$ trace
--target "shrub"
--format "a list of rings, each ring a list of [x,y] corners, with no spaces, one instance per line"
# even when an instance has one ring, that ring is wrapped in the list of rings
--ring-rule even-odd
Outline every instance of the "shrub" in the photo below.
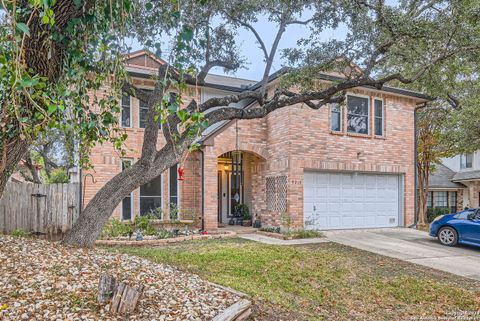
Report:
[[[239,213],[240,213],[244,220],[250,220],[251,218],[251,217],[248,206],[245,204],[239,204],[238,206],[237,204],[237,209]]]
[[[170,238],[174,236],[174,234],[173,232],[168,230],[163,229],[158,231],[157,232],[156,234],[157,238],[162,239]]]
[[[11,236],[16,237],[26,237],[30,235],[30,233],[22,229],[15,229],[15,230],[11,232]]]
[[[161,220],[163,217],[163,212],[161,207],[158,207],[154,209],[149,210],[148,216],[152,218],[152,219],[156,219]]]
[[[263,227],[259,229],[261,230],[259,231],[262,231],[272,233],[280,233],[280,227]]]
[[[179,219],[178,212],[178,208],[176,204],[172,203],[169,207],[169,217],[170,221],[177,221]]]
[[[451,212],[451,208],[435,207],[433,208],[428,208],[427,211],[427,221],[429,222],[433,222],[433,220],[437,217],[441,215],[449,214]]]
[[[50,174],[50,176],[47,180],[48,183],[50,184],[63,183],[67,183],[69,182],[69,178],[68,174],[65,169],[61,168],[56,168],[55,170],[54,168]]]
[[[133,233],[133,227],[130,221],[124,223],[114,218],[111,218],[105,225],[102,230],[101,237],[104,238],[113,238],[121,236],[127,236],[130,234],[128,233]]]
[[[314,238],[319,237],[323,237],[323,234],[320,232],[313,230],[298,229],[285,234],[295,239]]]
[[[154,226],[152,220],[156,218],[154,216],[146,215],[142,216],[138,214],[135,218],[135,229],[138,229],[142,231],[144,235],[154,235],[156,234],[156,230]]]
[[[282,213],[280,217],[281,223],[281,225],[287,229],[287,231],[290,231],[290,228],[293,222],[293,218],[292,217],[289,213],[285,212],[283,213]]]

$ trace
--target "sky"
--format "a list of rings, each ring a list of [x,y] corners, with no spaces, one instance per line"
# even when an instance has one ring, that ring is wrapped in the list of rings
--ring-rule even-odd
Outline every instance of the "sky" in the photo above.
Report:
[[[263,74],[264,67],[263,54],[256,41],[252,32],[246,29],[239,29],[239,40],[242,56],[246,58],[247,62],[246,69],[241,69],[234,73],[229,73],[228,75],[246,79],[256,80],[260,80]],[[281,56],[282,49],[295,47],[298,40],[310,36],[310,31],[308,27],[300,25],[290,25],[286,30],[279,44],[279,47],[272,67],[271,74],[283,66]],[[260,35],[269,51],[277,31],[275,24],[268,21],[266,17],[261,17],[258,22],[253,25]],[[338,39],[342,39],[345,35],[347,31],[345,27],[340,27],[336,30],[328,29],[322,32],[321,36],[323,40],[329,40],[333,38]],[[142,49],[142,46],[133,40],[131,45],[133,51]],[[222,68],[213,68],[210,73],[224,75]]]

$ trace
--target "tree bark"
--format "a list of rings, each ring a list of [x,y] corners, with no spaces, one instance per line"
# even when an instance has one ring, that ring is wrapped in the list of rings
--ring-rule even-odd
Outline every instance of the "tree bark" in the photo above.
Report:
[[[113,212],[120,202],[134,190],[147,183],[158,176],[168,168],[178,162],[178,157],[169,146],[160,151],[155,163],[150,163],[141,159],[131,167],[121,172],[109,181],[100,189],[82,212],[70,231],[68,231],[63,240],[63,244],[83,247],[92,247],[100,235],[104,225],[111,216]]]
[[[6,185],[8,181],[16,166],[28,151],[29,144],[25,140],[17,139],[10,142],[10,148],[7,148],[4,144],[3,148],[5,149],[6,155],[4,162],[2,160],[2,169],[0,172],[0,197],[2,196]]]

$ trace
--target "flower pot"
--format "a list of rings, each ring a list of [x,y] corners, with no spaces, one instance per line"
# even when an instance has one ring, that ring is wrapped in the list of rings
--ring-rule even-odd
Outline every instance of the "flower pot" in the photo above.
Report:
[[[255,220],[253,224],[253,227],[256,228],[261,228],[261,221],[259,220]]]

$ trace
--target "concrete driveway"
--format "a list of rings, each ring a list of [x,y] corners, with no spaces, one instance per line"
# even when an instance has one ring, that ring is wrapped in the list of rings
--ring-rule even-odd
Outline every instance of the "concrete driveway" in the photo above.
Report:
[[[422,265],[472,279],[480,280],[480,248],[466,247],[467,246],[448,247],[441,245],[435,238],[430,238],[426,232],[405,228],[387,228],[383,229],[344,230],[328,231],[323,232],[331,241],[379,254],[403,260],[409,262]]]

